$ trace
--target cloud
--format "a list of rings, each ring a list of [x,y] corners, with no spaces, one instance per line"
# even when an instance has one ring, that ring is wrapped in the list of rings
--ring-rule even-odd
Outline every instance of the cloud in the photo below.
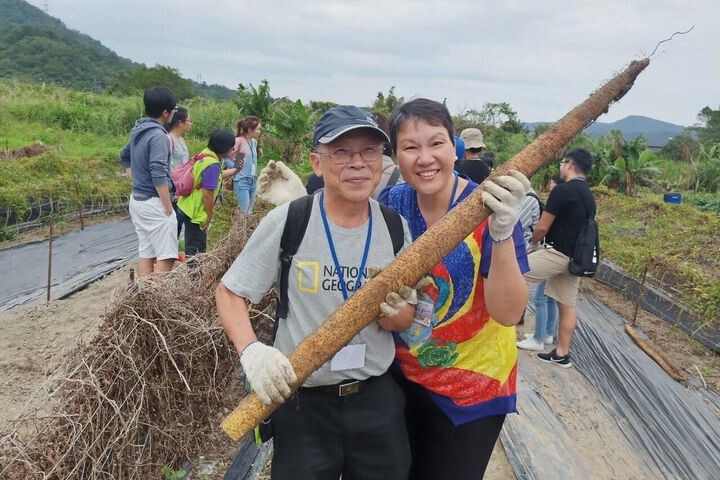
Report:
[[[137,0],[52,0],[49,11],[71,27],[93,36],[121,55],[151,65],[158,63],[178,68],[186,76],[235,88],[238,83],[255,83],[268,78],[274,95],[368,105],[379,91],[395,85],[397,95],[446,99],[451,108],[478,107],[488,101],[508,101],[525,121],[557,120],[603,81],[634,59],[650,53],[659,39],[696,24],[695,32],[663,46],[664,53],[656,57],[633,91],[608,114],[610,121],[631,114],[643,114],[683,124],[692,124],[698,111],[705,105],[720,105],[720,46],[716,32],[720,30],[720,3],[715,0],[668,0],[548,1],[512,0],[500,2],[392,0],[308,0],[301,2],[264,0],[209,0],[202,2],[187,0],[148,2]]]

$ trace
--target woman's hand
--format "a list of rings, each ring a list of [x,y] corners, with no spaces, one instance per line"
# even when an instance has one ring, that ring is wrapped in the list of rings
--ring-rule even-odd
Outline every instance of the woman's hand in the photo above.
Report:
[[[509,174],[486,180],[483,184],[485,190],[482,194],[482,198],[486,207],[492,211],[489,217],[488,224],[491,236],[494,241],[500,242],[510,237],[519,218],[522,203],[531,186],[529,181],[522,173],[512,170]]]

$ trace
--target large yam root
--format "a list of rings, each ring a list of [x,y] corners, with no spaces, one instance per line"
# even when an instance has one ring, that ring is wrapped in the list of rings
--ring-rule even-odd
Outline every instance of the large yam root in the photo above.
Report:
[[[651,343],[639,337],[637,331],[631,325],[627,324],[624,327],[626,332],[637,346],[640,348],[673,378],[677,381],[683,382],[687,382],[687,373],[677,365],[660,350],[659,350]]]
[[[469,235],[490,214],[483,206],[481,194],[485,189],[481,186],[425,233],[399,257],[376,277],[369,281],[342,305],[315,331],[299,344],[289,357],[298,378],[295,388],[299,387],[309,375],[329,360],[361,330],[378,316],[380,304],[388,292],[397,290],[403,285],[414,285],[428,271]],[[502,175],[513,169],[518,170],[529,177],[547,162],[587,125],[607,110],[610,104],[618,100],[630,89],[638,75],[649,65],[649,59],[632,62],[627,68],[596,91],[580,105],[576,107],[513,158],[498,169],[495,175]],[[244,398],[240,404],[222,423],[222,427],[231,438],[237,440],[268,416],[278,405],[264,406],[254,393]]]

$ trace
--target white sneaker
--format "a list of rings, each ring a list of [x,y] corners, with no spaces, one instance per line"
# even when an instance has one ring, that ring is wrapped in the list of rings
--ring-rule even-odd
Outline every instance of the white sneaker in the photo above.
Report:
[[[554,337],[551,335],[544,337],[543,342],[545,344],[553,344],[554,342]],[[523,337],[527,339],[534,338],[534,333],[530,332],[532,333],[525,333]]]
[[[516,343],[517,347],[524,350],[539,351],[544,351],[544,343],[538,342],[531,336],[531,337],[524,340]]]

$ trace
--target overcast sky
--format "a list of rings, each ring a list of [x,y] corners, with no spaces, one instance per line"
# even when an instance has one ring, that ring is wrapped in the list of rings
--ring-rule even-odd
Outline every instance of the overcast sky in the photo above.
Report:
[[[599,121],[613,121],[629,115],[644,115],[684,125],[695,124],[698,111],[705,106],[720,107],[720,0],[545,0],[468,1],[358,0],[303,0],[299,1],[249,0],[101,0],[48,0],[49,12],[72,28],[91,35],[122,56],[150,65],[163,64],[176,68],[185,76],[235,88],[239,82],[256,84],[267,78],[274,96],[370,105],[378,91],[386,92],[394,84],[397,94],[406,98],[421,96],[446,101],[453,114],[489,102],[508,101],[523,121],[556,121],[610,76],[631,61],[649,54],[657,42],[675,32],[696,26],[692,32],[663,45],[647,70],[641,75],[632,91]],[[33,4],[43,7],[43,0],[32,0]]]

